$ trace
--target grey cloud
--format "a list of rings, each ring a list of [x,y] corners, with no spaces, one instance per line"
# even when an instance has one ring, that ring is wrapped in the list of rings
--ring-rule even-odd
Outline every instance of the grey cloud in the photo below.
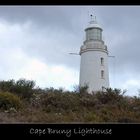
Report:
[[[58,6],[1,6],[0,9],[0,18],[4,19],[10,22],[11,23],[21,23],[21,24],[27,21],[31,21],[35,23],[35,24],[39,26],[39,28],[45,28],[45,26],[55,27],[60,28],[66,29],[68,30],[72,28],[71,22],[73,17],[73,15],[77,15],[77,11],[76,8],[69,8],[61,6],[57,7]]]
[[[71,52],[74,52],[79,53],[79,49],[82,43],[81,41],[83,36],[84,36],[84,32],[82,28],[80,26],[80,22],[82,19],[83,21],[82,16],[77,15],[79,14],[81,15],[82,8],[72,7],[54,7],[48,6],[34,7],[26,7],[22,6],[18,7],[17,6],[13,7],[12,6],[8,7],[0,7],[0,18],[5,20],[12,24],[19,23],[17,24],[22,24],[27,22],[30,21],[33,23],[31,28],[29,32],[33,34],[33,39],[34,41],[31,40],[29,44],[23,48],[26,52],[27,53],[32,56],[33,55],[40,58],[46,62],[56,64],[60,63],[61,64],[70,65],[71,67],[75,67],[79,69],[79,61],[78,61],[73,62],[73,58],[77,60],[79,60],[79,58],[74,56],[71,56],[67,53]],[[51,34],[53,38],[51,44],[49,40]],[[41,38],[39,37],[42,36],[42,40],[38,40],[37,38]]]
[[[127,73],[133,73],[134,77],[140,70],[140,62],[139,64],[140,56],[139,54],[140,50],[139,43],[140,45],[140,6],[128,6],[130,7],[124,6],[26,6],[7,6],[0,6],[0,19],[4,19],[11,24],[19,23],[17,24],[23,24],[29,21],[33,22],[32,23],[29,30],[30,36],[28,44],[22,45],[23,49],[28,55],[32,56],[37,57],[46,63],[59,64],[63,64],[76,69],[79,72],[80,56],[74,56],[67,54],[70,52],[76,52],[78,53],[83,42],[83,38],[85,35],[84,29],[89,20],[88,11],[93,11],[97,18],[98,22],[103,28],[103,35],[105,38],[105,42],[108,47],[110,55],[116,55],[116,67],[118,74],[123,75],[127,70]],[[111,64],[111,69],[113,69],[113,64]]]

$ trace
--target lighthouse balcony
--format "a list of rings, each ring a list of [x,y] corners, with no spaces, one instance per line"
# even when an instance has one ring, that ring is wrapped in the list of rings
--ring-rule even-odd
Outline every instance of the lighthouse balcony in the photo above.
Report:
[[[99,51],[104,52],[108,54],[108,51],[106,49],[100,48],[92,48],[94,47],[90,48],[92,47],[88,48],[87,47],[85,48],[81,48],[80,51],[80,55],[85,52],[94,51]]]
[[[84,41],[84,45],[87,44],[92,44],[90,43],[94,44],[92,43],[104,44],[104,41],[103,40],[93,39],[89,39],[91,40],[86,40]]]

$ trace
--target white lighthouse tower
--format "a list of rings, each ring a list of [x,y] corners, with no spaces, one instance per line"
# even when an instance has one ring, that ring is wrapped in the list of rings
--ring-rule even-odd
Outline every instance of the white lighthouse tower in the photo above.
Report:
[[[109,80],[108,61],[108,52],[107,47],[102,39],[102,32],[103,30],[99,25],[96,20],[96,17],[93,17],[91,14],[91,21],[90,21],[88,26],[85,30],[86,34],[86,38],[84,42],[80,49],[81,60],[80,67],[80,79],[79,83],[80,87],[88,86],[88,92],[91,93],[93,92],[91,91],[101,91],[109,87]]]

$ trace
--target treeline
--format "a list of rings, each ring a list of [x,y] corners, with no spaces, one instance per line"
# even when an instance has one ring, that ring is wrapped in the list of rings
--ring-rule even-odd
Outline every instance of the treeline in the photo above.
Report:
[[[0,91],[6,92],[10,92],[16,94],[21,97],[24,98],[30,98],[33,94],[34,90],[33,89],[35,86],[35,82],[30,80],[22,79],[21,79],[17,81],[13,80],[5,81],[0,81]]]
[[[120,89],[113,89],[109,88],[104,92],[100,91],[89,95],[87,91],[88,87],[84,87],[80,88],[78,87],[73,91],[66,91],[61,88],[60,89],[48,88],[42,89],[36,86],[35,82],[30,80],[20,79],[16,81],[12,80],[6,81],[0,81],[0,121],[3,122],[46,122],[44,123],[51,122],[89,122],[93,123],[98,122],[140,122],[140,97],[133,97],[125,96],[125,91],[121,91]]]

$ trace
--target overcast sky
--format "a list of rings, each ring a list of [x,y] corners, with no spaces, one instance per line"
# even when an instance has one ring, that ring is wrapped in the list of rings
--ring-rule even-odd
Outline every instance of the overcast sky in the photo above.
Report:
[[[37,85],[43,88],[48,87],[52,87],[57,88],[62,87],[69,90],[72,90],[74,85],[79,85],[80,56],[76,55],[69,55],[70,52],[79,53],[80,48],[85,38],[85,29],[90,19],[90,13],[96,15],[98,23],[100,24],[103,29],[103,38],[107,47],[108,45],[109,55],[115,56],[115,58],[109,58],[109,64],[110,86],[114,88],[128,89],[127,94],[130,95],[138,95],[138,89],[140,89],[140,14],[140,6],[70,6],[0,6],[0,80],[18,79],[23,78],[36,81],[36,85]]]

